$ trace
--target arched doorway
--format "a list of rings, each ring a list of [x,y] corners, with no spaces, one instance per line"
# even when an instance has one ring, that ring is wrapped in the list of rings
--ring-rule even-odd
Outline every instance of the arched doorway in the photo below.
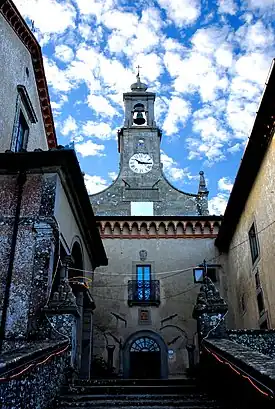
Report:
[[[167,348],[163,340],[160,335],[155,333],[152,331],[141,331],[129,337],[124,346],[124,378],[141,379],[154,379],[167,378],[168,374],[167,353]]]

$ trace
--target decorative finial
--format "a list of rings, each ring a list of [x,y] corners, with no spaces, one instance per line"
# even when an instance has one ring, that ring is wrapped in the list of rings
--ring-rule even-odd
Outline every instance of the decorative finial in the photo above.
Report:
[[[142,68],[142,67],[138,65],[136,68],[138,69],[137,77],[138,76],[139,78],[140,74],[140,68]]]
[[[199,172],[200,177],[199,186],[198,193],[204,193],[208,192],[206,186],[205,178],[204,176],[204,172],[202,171]]]
[[[142,83],[140,79],[140,68],[143,68],[139,65],[136,67],[138,71],[136,76],[137,82],[131,85],[131,90],[135,92],[145,92],[147,89],[148,88],[146,84]]]

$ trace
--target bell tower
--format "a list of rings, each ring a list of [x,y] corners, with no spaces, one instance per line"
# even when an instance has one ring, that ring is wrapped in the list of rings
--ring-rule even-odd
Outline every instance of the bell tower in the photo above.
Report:
[[[147,85],[141,82],[139,72],[136,77],[137,78],[137,82],[131,85],[131,92],[123,94],[123,98],[125,107],[125,116],[124,127],[129,128],[139,126],[144,126],[148,127],[155,128],[156,126],[154,118],[154,111],[155,93],[147,92]]]
[[[147,91],[147,85],[141,82],[139,72],[138,72],[135,83],[131,85],[131,92],[123,93],[123,99],[125,107],[125,114],[124,125],[118,133],[118,140],[120,156],[120,172],[121,176],[128,188],[136,189],[137,188],[141,189],[142,187],[149,188],[157,181],[161,174],[160,149],[161,132],[157,127],[155,122],[154,113],[155,93]]]

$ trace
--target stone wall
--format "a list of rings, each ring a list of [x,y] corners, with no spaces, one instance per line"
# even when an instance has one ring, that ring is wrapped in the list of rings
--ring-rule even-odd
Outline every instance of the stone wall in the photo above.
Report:
[[[62,342],[50,344],[46,342],[39,345],[26,345],[23,351],[12,352],[1,356],[0,381],[0,406],[4,409],[20,409],[24,408],[33,409],[45,409],[49,407],[57,395],[62,384],[65,380],[65,372],[69,362],[69,349],[65,349],[67,342]],[[33,365],[19,376],[18,373],[26,369],[29,365]]]
[[[260,170],[253,186],[231,242],[229,253],[220,258],[227,277],[227,283],[225,283],[225,291],[228,291],[228,299],[230,299],[229,309],[228,324],[231,328],[242,328],[253,329],[258,328],[266,320],[269,328],[275,328],[275,295],[274,268],[275,212],[274,175],[275,151],[275,141],[273,137]],[[252,261],[248,233],[253,223],[255,224],[259,248],[259,255],[253,264]],[[264,311],[260,314],[257,304],[257,295],[256,280],[255,275],[259,272],[260,286],[262,291],[264,303]]]
[[[84,266],[88,270],[92,271],[92,266],[83,242],[78,224],[74,217],[66,195],[57,174],[28,174],[23,182],[18,227],[14,250],[14,258],[12,262],[12,269],[6,325],[6,338],[12,342],[15,339],[24,339],[35,334],[38,330],[42,310],[47,302],[51,289],[53,273],[58,268],[57,264],[59,244],[62,235],[62,243],[66,251],[70,252],[73,242],[77,238],[83,252]],[[11,263],[12,245],[12,237],[14,232],[16,208],[19,196],[17,175],[0,175],[0,211],[1,215],[0,234],[1,245],[0,280],[0,313],[2,313],[7,282],[8,267]],[[62,208],[65,208],[63,218],[59,217]],[[62,188],[63,195],[59,196]]]
[[[248,347],[265,355],[269,355],[270,356],[275,357],[275,330],[229,330],[228,333],[229,339],[234,342]]]

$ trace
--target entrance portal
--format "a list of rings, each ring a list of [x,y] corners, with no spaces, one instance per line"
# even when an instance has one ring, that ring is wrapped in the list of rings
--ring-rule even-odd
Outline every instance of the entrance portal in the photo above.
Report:
[[[157,379],[161,378],[161,359],[160,348],[158,344],[152,339],[148,337],[142,337],[133,342],[130,348],[130,378],[141,379],[139,378],[145,379],[143,378],[151,379],[155,378]]]

